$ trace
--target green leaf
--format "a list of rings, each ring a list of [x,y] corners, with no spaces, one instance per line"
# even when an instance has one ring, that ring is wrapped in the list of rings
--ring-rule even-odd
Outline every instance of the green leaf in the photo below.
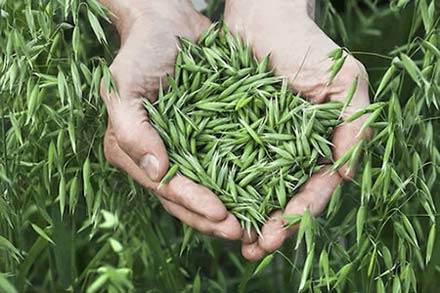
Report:
[[[396,69],[395,65],[391,65],[387,70],[383,76],[379,85],[377,89],[376,93],[374,97],[374,100],[376,100],[387,86],[390,85],[390,81],[392,77],[396,70]]]
[[[75,128],[74,123],[73,121],[69,121],[68,124],[68,131],[69,137],[71,144],[72,149],[75,155],[76,153],[76,141]]]
[[[163,177],[161,181],[160,180],[159,188],[168,183],[175,175],[178,171],[179,169],[179,165],[176,164],[172,166]]]
[[[392,258],[391,253],[387,246],[383,246],[382,249],[382,255],[385,266],[387,269],[391,269],[393,265],[393,262]]]
[[[440,59],[440,50],[433,44],[429,41],[424,40],[423,43],[422,43],[426,50],[427,50],[433,54],[439,61]]]
[[[312,248],[308,254],[304,264],[304,266],[301,277],[298,291],[302,291],[304,289],[313,265],[314,251],[314,243],[312,247]]]
[[[90,179],[91,175],[90,168],[90,162],[89,158],[86,158],[83,165],[83,181],[84,195],[86,199],[87,208],[90,213],[92,209],[93,200],[93,196],[92,187]]]
[[[414,244],[418,247],[418,242],[417,238],[416,233],[411,223],[407,217],[406,215],[402,214],[402,220],[405,228],[412,240]]]
[[[98,292],[105,284],[108,280],[109,279],[108,275],[104,274],[102,275],[101,275],[96,279],[93,282],[87,289],[86,293],[91,293]]]
[[[347,55],[343,57],[336,60],[332,65],[330,69],[329,83],[331,83],[335,78],[338,73],[339,73],[343,66],[347,57]]]
[[[55,243],[48,235],[45,231],[38,226],[32,223],[31,224],[32,228],[33,228],[37,234],[39,234],[42,238],[51,243],[54,245],[55,245]]]
[[[20,265],[20,269],[18,270],[17,283],[17,290],[20,292],[24,292],[24,288],[26,284],[26,279],[29,274],[30,270],[32,266],[35,262],[37,258],[41,256],[43,252],[47,247],[48,241],[41,237],[37,238],[37,239],[29,250],[24,260]]]
[[[193,293],[197,293],[201,292],[201,282],[199,273],[197,273],[196,277],[194,279],[192,287],[192,291]]]
[[[254,275],[258,274],[260,272],[269,265],[272,261],[274,257],[274,254],[269,254],[262,260],[256,268],[253,274]]]
[[[279,185],[278,189],[277,194],[278,201],[281,208],[284,209],[286,204],[286,191],[283,174],[281,169],[280,174]]]
[[[5,250],[11,255],[12,255],[14,259],[18,262],[22,257],[19,250],[7,239],[4,237],[0,235],[0,248],[4,249]]]
[[[59,204],[61,217],[63,217],[65,207],[66,199],[66,180],[64,176],[62,176],[59,185]]]
[[[123,247],[121,243],[117,240],[113,238],[109,238],[109,241],[110,245],[112,248],[114,252],[119,253],[123,250]]]
[[[78,59],[79,50],[80,46],[80,30],[78,25],[76,25],[73,31],[72,36],[72,48],[74,53],[75,59]]]
[[[67,87],[66,84],[65,76],[63,72],[63,71],[60,70],[58,73],[57,78],[57,83],[58,91],[61,101],[62,105],[64,105],[65,97],[65,92]]]
[[[116,228],[119,223],[119,219],[118,219],[117,215],[105,210],[101,210],[101,213],[103,217],[103,221],[99,226],[100,228],[107,229],[112,229]]]
[[[420,87],[421,87],[421,85],[420,81],[422,77],[420,70],[413,60],[407,55],[402,53],[401,56],[401,60],[404,67],[415,83]]]
[[[345,265],[338,271],[337,276],[337,280],[333,288],[334,289],[338,288],[339,285],[344,282],[347,278],[347,276],[350,272],[353,266],[353,264],[351,263],[349,263]]]
[[[73,61],[71,64],[71,75],[76,96],[79,98],[83,98],[82,97],[81,81],[78,69],[75,63]]]
[[[78,185],[79,183],[78,176],[76,176],[71,180],[70,184],[69,193],[69,210],[71,214],[73,214],[75,210],[76,205],[78,201],[78,191],[79,187]]]
[[[359,80],[359,76],[356,76],[355,80],[352,83],[350,87],[347,92],[347,95],[345,99],[343,107],[342,107],[340,116],[342,116],[345,111],[349,105],[350,105],[355,94],[357,89]]]
[[[425,263],[427,264],[429,263],[431,259],[434,246],[436,237],[436,224],[433,224],[430,229],[430,230],[427,242],[426,255],[426,259]]]
[[[362,235],[363,230],[366,217],[366,206],[362,206],[358,209],[356,221],[357,233],[356,235],[357,243],[360,244],[360,242]]]
[[[105,34],[103,30],[97,17],[96,17],[89,9],[87,13],[90,24],[97,38],[100,43],[105,42],[103,43],[107,44],[107,42]]]
[[[401,284],[400,280],[398,276],[395,276],[393,279],[392,289],[392,293],[400,293],[402,292],[401,288]]]
[[[5,276],[4,274],[0,273],[0,288],[2,292],[15,293],[17,292],[16,288],[13,286]]]
[[[376,282],[376,292],[379,293],[385,293],[386,291],[385,292],[385,287],[383,282],[382,279],[379,278]]]
[[[324,277],[326,281],[327,290],[330,291],[330,274],[329,257],[326,249],[323,249],[320,256],[319,264],[322,269],[323,274],[324,272]]]

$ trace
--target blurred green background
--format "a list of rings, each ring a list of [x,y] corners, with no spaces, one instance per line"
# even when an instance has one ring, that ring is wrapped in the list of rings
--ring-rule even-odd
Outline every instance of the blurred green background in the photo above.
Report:
[[[305,242],[295,249],[296,235],[287,241],[268,266],[254,276],[258,263],[247,262],[240,256],[240,244],[204,236],[192,231],[167,214],[154,197],[121,172],[111,167],[104,159],[102,141],[106,125],[106,113],[98,94],[100,77],[105,77],[118,45],[115,33],[96,1],[70,0],[0,0],[0,292],[95,292],[99,291],[122,292],[289,292],[296,291],[303,277],[306,291],[373,292],[385,291],[402,292],[436,292],[440,283],[440,257],[438,224],[439,184],[437,179],[439,154],[438,112],[440,70],[439,35],[439,2],[426,0],[375,1],[371,0],[323,1],[319,3],[316,20],[331,37],[365,64],[369,73],[372,99],[386,71],[395,63],[395,72],[376,102],[383,102],[386,107],[375,125],[378,134],[388,126],[397,138],[393,143],[389,143],[389,134],[385,135],[368,147],[354,182],[346,183],[334,196],[328,210],[317,220],[313,235],[315,255],[311,271],[303,275],[306,256]],[[221,18],[222,0],[211,0],[203,12],[213,19]],[[94,16],[99,21],[110,45],[100,43],[90,24]],[[412,79],[411,68],[401,62],[401,52],[410,56],[419,70],[415,73],[421,81]],[[371,192],[365,192],[363,175],[366,165],[372,168]],[[385,165],[381,159],[388,143],[392,149],[392,156]],[[356,239],[361,220],[363,228],[361,238]],[[367,212],[363,219],[358,215],[362,206]],[[430,41],[434,49],[423,46],[423,40]],[[79,47],[72,46],[76,37],[81,41]]]

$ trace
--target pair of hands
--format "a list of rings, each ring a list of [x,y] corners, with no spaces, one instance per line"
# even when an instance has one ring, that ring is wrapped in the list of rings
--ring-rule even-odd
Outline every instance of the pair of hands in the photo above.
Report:
[[[194,9],[189,0],[170,0],[158,1],[136,0],[100,0],[111,11],[121,39],[121,49],[110,67],[119,91],[119,98],[114,92],[108,93],[102,88],[101,93],[110,117],[104,143],[106,159],[112,164],[124,170],[138,182],[155,193],[166,210],[186,224],[204,233],[232,240],[242,239],[242,255],[251,260],[256,260],[281,246],[283,242],[297,227],[288,230],[283,227],[284,221],[279,217],[283,214],[302,214],[308,207],[313,215],[319,214],[326,206],[333,192],[344,177],[351,178],[353,170],[346,174],[347,166],[342,167],[338,173],[330,173],[325,170],[313,175],[296,196],[289,202],[284,211],[276,211],[263,227],[261,237],[253,231],[250,235],[243,232],[237,219],[228,212],[218,197],[208,189],[182,176],[176,176],[167,184],[159,189],[159,183],[169,166],[167,152],[161,138],[149,122],[141,97],[156,98],[161,78],[167,73],[172,73],[177,52],[177,36],[183,36],[194,41],[211,24],[209,20]],[[313,0],[226,0],[224,20],[234,34],[238,34],[251,45],[255,55],[260,59],[271,53],[271,65],[276,74],[287,77],[292,89],[315,103],[324,103],[328,101],[344,101],[349,88],[355,78],[359,77],[358,87],[351,104],[344,113],[346,117],[369,104],[367,75],[363,66],[352,57],[348,57],[335,79],[329,84],[329,69],[332,63],[327,54],[339,47],[322,32],[312,19]],[[363,137],[357,135],[365,119],[361,118],[349,124],[342,125],[335,130],[333,138],[335,160],[340,157]]]

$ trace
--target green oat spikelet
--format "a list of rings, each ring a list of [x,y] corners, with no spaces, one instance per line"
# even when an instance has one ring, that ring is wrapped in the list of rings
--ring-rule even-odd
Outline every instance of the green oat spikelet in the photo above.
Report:
[[[169,90],[159,95],[158,101],[153,104],[146,100],[145,104],[154,125],[166,143],[173,166],[163,180],[169,181],[177,169],[184,175],[214,191],[234,215],[240,220],[243,227],[253,227],[257,229],[265,222],[271,212],[284,207],[293,194],[313,173],[322,168],[321,158],[332,159],[332,154],[329,147],[333,128],[340,123],[340,113],[343,103],[330,103],[322,105],[314,105],[288,90],[286,81],[273,75],[269,67],[270,55],[260,62],[251,62],[250,49],[237,37],[232,36],[228,29],[220,33],[220,24],[215,24],[194,43],[180,37],[181,44],[175,67],[174,77],[168,74]],[[317,118],[323,118],[332,122],[325,125]]]

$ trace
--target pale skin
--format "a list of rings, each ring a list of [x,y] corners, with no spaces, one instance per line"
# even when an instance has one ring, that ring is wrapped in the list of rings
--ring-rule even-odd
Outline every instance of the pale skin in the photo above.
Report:
[[[189,0],[167,0],[159,1],[137,0],[101,0],[111,11],[121,39],[121,48],[111,67],[119,92],[119,98],[113,93],[101,92],[109,114],[109,122],[104,144],[106,157],[111,164],[124,170],[138,182],[155,193],[166,210],[183,222],[204,233],[233,240],[242,239],[242,255],[249,260],[259,260],[267,253],[275,250],[298,228],[285,229],[281,214],[302,214],[308,207],[313,215],[318,215],[326,206],[333,192],[343,179],[351,179],[354,170],[347,171],[347,165],[334,173],[323,171],[315,174],[290,201],[284,211],[276,211],[262,228],[262,233],[259,237],[254,231],[250,235],[243,233],[236,218],[229,213],[219,199],[208,189],[182,176],[177,176],[159,190],[159,183],[169,166],[167,152],[161,139],[149,122],[140,97],[145,96],[153,100],[156,96],[160,78],[173,71],[173,65],[177,51],[177,35],[194,40],[209,26],[210,21],[195,10]],[[330,101],[344,101],[347,91],[355,78],[359,76],[359,83],[354,97],[344,117],[369,104],[367,75],[361,63],[349,56],[333,82],[328,82],[328,69],[332,63],[327,54],[338,47],[313,21],[314,1],[298,0],[226,0],[224,20],[233,33],[241,35],[251,46],[255,55],[260,59],[271,53],[271,66],[277,74],[287,78],[292,89],[316,104]],[[366,118],[362,117],[357,121],[337,127],[333,135],[334,156],[336,160],[368,133],[357,134]]]
[[[176,176],[167,184],[159,188],[159,182],[168,169],[169,165],[168,157],[163,141],[149,122],[141,97],[146,97],[154,101],[159,85],[159,81],[167,72],[172,74],[175,57],[177,53],[176,36],[184,36],[194,41],[210,24],[210,21],[195,10],[189,1],[179,0],[153,1],[128,0],[106,0],[102,3],[110,9],[121,39],[121,47],[110,68],[119,91],[119,97],[112,91],[109,95],[102,87],[101,94],[107,108],[109,119],[104,144],[104,149],[107,160],[113,165],[125,171],[139,183],[156,194],[165,209],[184,223],[204,233],[236,241],[242,237],[242,231],[238,220],[228,212],[218,197],[208,189],[182,176]]]

